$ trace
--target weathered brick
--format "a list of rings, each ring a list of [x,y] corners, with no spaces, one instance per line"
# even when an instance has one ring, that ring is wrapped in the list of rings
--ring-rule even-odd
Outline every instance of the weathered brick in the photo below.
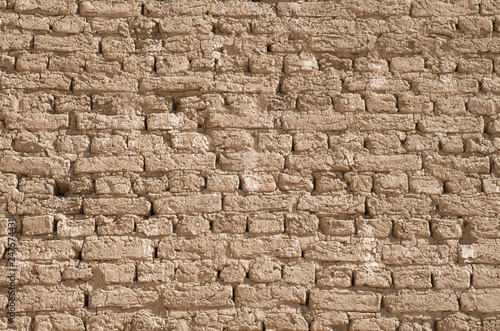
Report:
[[[57,222],[57,238],[72,237],[84,237],[89,236],[93,234],[95,230],[95,221],[92,217],[87,219],[80,219],[70,220],[72,219],[61,220]]]
[[[365,210],[365,198],[360,196],[343,195],[325,196],[318,195],[316,196],[304,196],[300,198],[297,207],[300,210],[305,210],[317,213],[334,214],[340,213],[341,214],[364,214]]]
[[[130,288],[122,286],[117,286],[109,289],[96,289],[90,293],[89,300],[89,308],[117,307],[119,308],[126,309],[153,306],[159,298],[159,293],[155,290],[149,290],[137,288]]]
[[[403,313],[426,312],[439,312],[458,311],[458,299],[454,293],[435,293],[431,292],[421,293],[415,293],[403,291],[394,294],[390,294],[384,295],[384,305],[390,313],[395,314]]]
[[[314,171],[345,171],[349,170],[349,163],[347,159],[343,153],[339,152],[335,152],[332,154],[317,154],[313,156],[309,155],[291,155],[287,156],[286,163],[286,168],[298,171],[303,171],[303,170],[311,172]]]
[[[442,116],[438,117],[425,117],[419,120],[418,125],[419,130],[425,133],[433,133],[437,132],[452,133],[463,133],[468,132],[473,133],[475,132],[480,133],[484,132],[484,120],[480,117],[449,117]]]
[[[104,130],[108,129],[117,130],[145,130],[145,121],[143,117],[138,116],[120,115],[110,116],[95,114],[77,114],[77,126],[78,130]]]
[[[430,198],[397,197],[377,198],[379,197],[367,197],[367,207],[369,214],[373,216],[378,215],[426,215],[435,210],[435,206],[433,202]]]
[[[358,154],[355,158],[355,166],[358,171],[378,171],[382,172],[395,171],[407,171],[418,170],[422,168],[422,161],[420,157],[416,155],[396,155],[388,156],[390,155],[378,156]]]
[[[147,156],[145,160],[147,172],[167,172],[175,170],[200,170],[215,169],[216,155],[212,153],[202,154],[203,155],[191,154],[181,154],[163,155]]]
[[[497,244],[493,243],[486,243],[482,244],[478,244],[464,245],[459,246],[458,257],[460,263],[479,263],[494,264],[498,264],[500,260],[500,254],[498,250]]]
[[[99,74],[82,74],[74,79],[73,87],[73,91],[78,92],[137,92],[138,88],[137,80],[133,77],[122,75],[116,75],[112,77],[113,78]]]
[[[27,198],[21,203],[9,206],[9,212],[15,215],[38,215],[58,213],[63,213],[68,215],[81,213],[82,203],[82,199],[79,197],[60,197],[56,196],[47,199],[39,200],[35,198]]]
[[[90,35],[84,34],[79,34],[81,35],[59,37],[48,35],[38,35],[34,37],[34,46],[35,50],[40,50],[47,51],[68,53],[75,52],[85,52],[94,53],[98,51],[99,45],[98,40],[94,38]]]
[[[230,247],[232,255],[236,258],[251,258],[262,255],[269,256],[274,256],[282,258],[287,258],[300,257],[302,253],[299,241],[295,239],[271,239],[273,238],[266,239],[252,238],[250,239],[242,239],[231,242]]]
[[[15,2],[14,11],[22,13],[36,14],[55,15],[72,15],[76,14],[78,7],[77,0],[55,0],[57,1],[47,0],[38,1],[30,0],[20,0]]]
[[[346,244],[335,241],[320,241],[310,245],[304,250],[304,256],[308,259],[329,262],[359,262],[372,260],[374,257],[374,249],[373,245],[365,244],[362,242]]]
[[[362,131],[384,131],[391,130],[410,131],[415,130],[415,122],[412,114],[355,114],[351,124],[349,124],[349,128],[357,128]]]
[[[371,268],[367,270],[358,270],[354,271],[354,282],[355,286],[364,286],[376,288],[388,288],[392,286],[392,281],[391,272],[379,269],[371,269]]]
[[[85,214],[96,215],[121,215],[125,214],[146,215],[150,213],[151,207],[151,203],[144,198],[98,198],[96,199],[85,199],[83,202],[83,210]]]
[[[228,195],[224,197],[223,203],[224,211],[233,212],[245,212],[268,211],[279,211],[290,210],[296,201],[296,197],[289,195],[250,195],[246,196],[232,195]]]
[[[387,245],[383,247],[382,255],[384,262],[389,265],[443,265],[448,263],[449,259],[449,247],[444,245],[423,245],[415,247],[407,247],[399,245]]]
[[[147,116],[147,124],[148,130],[192,130],[197,128],[197,123],[189,119],[182,113],[178,114],[153,113]]]
[[[472,291],[462,293],[460,297],[460,303],[461,309],[465,312],[487,314],[498,314],[500,311],[500,298],[498,290],[491,291],[487,294],[484,290]]]
[[[106,172],[142,172],[144,169],[144,160],[142,156],[98,156],[100,157],[82,158],[77,159],[74,166],[74,170],[75,174]]]
[[[327,131],[342,131],[347,129],[347,124],[344,116],[340,115],[330,114],[332,115],[301,115],[290,114],[288,115],[284,115],[282,120],[283,122],[283,130],[304,130]]]
[[[438,209],[440,214],[444,216],[450,215],[459,216],[492,216],[498,214],[500,211],[500,201],[495,197],[486,197],[482,196],[474,197],[446,196],[448,197],[439,197]]]
[[[20,312],[52,311],[57,310],[72,310],[82,308],[84,307],[84,293],[82,289],[59,286],[45,287],[39,286],[33,286],[29,287],[25,287],[16,293],[16,299],[18,303],[16,306],[16,310]],[[39,300],[40,297],[46,298],[43,300]]]
[[[220,240],[207,237],[200,237],[193,239],[181,239],[181,238],[170,240],[161,241],[158,246],[158,257],[161,258],[171,260],[188,260],[211,259],[219,258],[222,253],[225,257],[225,252],[227,249],[227,243]]]
[[[198,309],[202,308],[233,307],[234,303],[232,300],[233,294],[233,290],[230,285],[209,284],[205,285],[185,286],[173,286],[169,285],[164,287],[161,291],[161,297],[164,307],[169,308],[196,308]]]
[[[84,242],[82,252],[82,260],[111,260],[134,259],[140,260],[141,259],[145,259],[153,257],[154,250],[153,246],[153,242],[147,239],[143,239],[134,237],[113,237],[103,236],[93,240],[88,239]]]
[[[229,153],[221,154],[219,161],[222,169],[232,171],[254,171],[258,172],[269,171],[280,171],[284,169],[284,159],[282,155],[277,153],[266,153],[244,152],[242,153]]]
[[[298,287],[272,286],[250,286],[246,284],[236,286],[235,297],[235,302],[238,307],[259,308],[273,308],[278,306],[280,302],[283,302],[291,304],[305,304],[306,296],[306,290]]]
[[[49,234],[53,232],[54,225],[54,217],[51,215],[46,215],[42,216],[27,216],[23,217],[23,235],[38,235]]]
[[[107,17],[111,18],[122,17],[129,17],[140,16],[141,14],[142,7],[140,3],[138,3],[127,1],[114,1],[110,2],[104,1],[84,1],[80,3],[80,15],[84,16],[93,17]]]
[[[153,207],[155,214],[164,214],[191,213],[195,212],[198,213],[202,212],[209,213],[222,211],[222,200],[220,195],[216,194],[205,194],[203,195],[175,196],[162,198],[154,201]]]
[[[309,304],[309,309],[336,310],[344,311],[367,312],[378,312],[380,309],[382,295],[378,293],[363,291],[352,291],[354,292],[339,290],[313,290],[310,295]]]
[[[68,240],[36,240],[38,241],[30,240],[22,240],[17,243],[18,253],[16,257],[20,260],[32,260],[36,261],[47,260],[65,260],[74,258],[77,256],[76,243]]]
[[[27,175],[56,176],[64,176],[68,174],[70,167],[69,160],[57,157],[30,157],[8,156],[2,156],[0,160],[0,171],[8,173],[13,173]]]

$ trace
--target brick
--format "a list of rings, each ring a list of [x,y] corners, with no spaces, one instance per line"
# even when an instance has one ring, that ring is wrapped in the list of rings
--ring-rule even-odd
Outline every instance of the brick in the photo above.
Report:
[[[72,15],[76,14],[78,7],[77,1],[57,0],[56,1],[48,0],[36,1],[32,0],[20,0],[15,2],[14,11],[21,13],[37,14],[52,15]]]
[[[329,235],[340,236],[351,235],[355,233],[355,228],[354,221],[350,220],[341,220],[329,217],[322,217],[320,220],[320,228],[323,233]]]
[[[268,211],[279,211],[290,210],[296,201],[295,197],[288,195],[266,195],[262,196],[254,195],[250,195],[245,197],[237,195],[228,195],[224,197],[223,204],[224,211],[233,212],[245,212]]]
[[[443,132],[446,133],[463,133],[468,132],[473,133],[475,132],[480,133],[484,132],[484,122],[482,118],[472,117],[450,117],[440,116],[442,117],[428,118],[423,118],[418,122],[418,126],[419,130],[425,133]]]
[[[37,261],[44,260],[65,260],[75,258],[77,254],[76,248],[73,242],[66,240],[52,240],[40,241],[31,240],[29,241],[23,240],[18,242],[17,246],[18,250],[17,258],[22,261],[25,260],[33,260]]]
[[[71,36],[59,37],[48,35],[39,35],[35,36],[34,41],[34,46],[35,50],[41,50],[46,51],[67,53],[76,52],[86,52],[93,53],[98,52],[99,45],[98,40],[89,35],[85,34],[79,34],[81,35]]]
[[[296,263],[289,265],[285,265],[283,269],[283,280],[288,283],[298,285],[306,285],[315,283],[315,263],[307,261],[303,262]]]
[[[210,148],[208,137],[202,134],[189,132],[184,133],[180,133],[173,135],[171,141],[174,148],[181,150],[186,150],[195,153],[202,153],[207,152]]]
[[[444,245],[428,245],[413,247],[407,247],[399,245],[387,245],[383,247],[382,255],[384,262],[389,265],[443,265],[448,263],[449,259],[449,247]]]
[[[430,292],[420,293],[414,293],[403,291],[393,294],[384,295],[384,305],[390,313],[395,314],[403,313],[426,312],[441,312],[458,311],[458,299],[454,293],[434,293]]]
[[[322,196],[318,195],[316,196],[304,196],[300,198],[297,207],[298,210],[304,210],[316,213],[335,214],[343,214],[347,215],[364,214],[365,210],[365,198],[360,196],[343,195],[333,196]]]
[[[480,265],[476,265],[478,266],[474,266],[473,278],[472,279],[474,288],[478,289],[483,288],[490,288],[499,287],[500,281],[500,270],[494,266]]]
[[[278,215],[269,213],[257,213],[249,216],[248,221],[248,232],[252,234],[276,234],[284,232],[284,218],[282,215]]]
[[[151,203],[144,198],[98,198],[96,199],[85,199],[83,203],[83,209],[85,214],[96,215],[120,215],[127,214],[146,215],[150,213],[151,207]]]
[[[382,296],[382,294],[365,291],[352,291],[354,292],[338,290],[313,290],[310,295],[309,304],[310,309],[333,310],[363,312],[376,312],[380,311],[380,307]]]
[[[16,205],[12,204],[9,208],[9,212],[15,215],[38,215],[58,213],[62,213],[70,215],[73,214],[80,214],[83,200],[79,197],[56,197],[40,200],[33,198],[26,198],[23,202]]]
[[[164,282],[173,281],[174,277],[174,264],[171,262],[152,262],[154,263],[147,262],[143,262],[137,265],[138,282],[142,283],[157,282]]]
[[[117,286],[110,289],[97,289],[91,292],[89,298],[89,308],[117,307],[119,308],[126,309],[151,306],[154,305],[159,298],[159,293],[154,290],[148,290],[128,288],[123,286]]]
[[[443,193],[443,182],[439,179],[434,177],[428,176],[409,176],[409,186],[410,192],[420,194],[439,195]]]
[[[357,128],[362,131],[385,131],[390,130],[411,131],[415,129],[415,123],[413,117],[413,115],[409,114],[356,114],[351,125],[349,127]]]
[[[219,258],[221,254],[227,250],[227,243],[220,240],[207,237],[201,237],[193,239],[185,239],[177,238],[179,239],[161,241],[158,246],[158,257],[169,260],[189,260],[212,259]]]
[[[311,172],[312,171],[345,171],[349,170],[349,164],[344,154],[340,152],[335,152],[332,154],[318,154],[313,156],[309,155],[291,155],[287,156],[286,163],[286,168],[291,169],[297,171],[301,171],[303,170]]]
[[[116,176],[111,177],[101,177],[96,179],[95,185],[95,189],[97,194],[108,194],[127,195],[131,190],[131,183],[129,179]]]
[[[365,270],[356,270],[354,273],[354,282],[355,286],[364,286],[376,288],[387,288],[391,287],[392,283],[392,279],[391,274],[389,271],[375,269],[371,269]]]
[[[141,4],[127,1],[114,1],[110,2],[102,1],[85,1],[80,4],[80,15],[84,16],[93,17],[106,17],[110,18],[127,17],[131,17],[140,16],[142,8]]]
[[[334,101],[334,105],[335,111],[346,112],[361,112],[365,110],[365,100],[358,94],[348,93],[344,93],[339,95],[335,96]]]
[[[440,215],[447,216],[447,215],[462,216],[492,216],[498,214],[500,211],[500,203],[496,197],[469,197],[450,196],[439,198],[438,208]]]
[[[213,113],[209,115],[207,126],[210,128],[243,128],[245,129],[274,128],[276,119],[276,115],[254,114],[245,114],[245,116],[228,114]],[[232,134],[236,134],[233,131]]]
[[[192,212],[201,213],[208,213],[219,212],[222,207],[222,200],[220,195],[216,194],[204,194],[202,195],[180,196],[167,197],[160,199],[154,201],[153,207],[155,214],[161,214],[194,213]]]
[[[330,17],[334,17],[340,14],[340,8],[336,4],[330,3],[285,3],[277,3],[277,12],[279,16],[307,17],[321,17],[325,16]]]
[[[414,91],[421,93],[475,93],[478,91],[479,85],[477,80],[472,78],[466,79],[457,79],[446,76],[441,79],[431,78],[418,78],[413,81]],[[485,88],[484,83],[482,84],[483,88]],[[490,87],[487,83],[486,88]]]
[[[304,256],[308,259],[329,262],[357,262],[368,261],[374,258],[373,245],[365,245],[357,243],[345,244],[334,241],[321,241],[310,245],[304,250]]]
[[[51,215],[46,215],[42,216],[27,216],[23,217],[23,222],[22,220],[23,228],[23,235],[37,235],[50,234],[53,232],[54,224],[54,217]]]
[[[230,246],[230,250],[234,258],[252,258],[256,256],[275,256],[281,258],[287,258],[300,257],[302,253],[300,246],[299,241],[295,239],[275,239],[267,238],[269,239],[250,238],[248,239],[241,239],[231,242]]]
[[[61,136],[57,138],[56,144],[56,148],[59,152],[63,153],[67,153],[78,154],[87,151],[90,145],[90,140],[87,136],[81,135],[77,135],[73,136]]]
[[[239,186],[239,180],[238,176],[234,175],[211,175],[207,177],[207,190],[211,192],[228,192],[228,193],[237,191]]]
[[[391,71],[396,72],[419,72],[424,71],[424,59],[420,57],[395,57],[390,60],[390,65]]]
[[[382,198],[368,197],[367,200],[367,210],[371,216],[380,215],[426,215],[435,210],[435,206],[433,202],[430,198],[395,197]]]
[[[181,154],[163,155],[147,156],[145,160],[147,172],[167,172],[175,170],[200,170],[215,169],[216,155],[211,153],[201,155],[193,154]]]
[[[61,220],[57,222],[57,238],[74,237],[83,237],[90,236],[94,234],[95,228],[95,221],[92,217],[87,219],[74,219],[76,220],[69,219]]]
[[[433,281],[435,289],[447,289],[451,288],[458,289],[467,289],[470,287],[471,277],[471,273],[470,268],[458,266],[456,267],[442,267],[437,270],[433,271]]]
[[[291,114],[287,115],[284,115],[282,120],[283,122],[283,130],[304,130],[327,131],[342,131],[347,129],[347,124],[344,116],[340,115],[330,114],[332,115],[300,115]]]
[[[462,293],[460,297],[460,302],[461,308],[464,312],[475,313],[487,314],[489,313],[496,314],[500,312],[500,302],[498,290],[493,291],[489,293],[485,293],[483,290],[475,291],[471,291]]]
[[[121,115],[110,116],[94,114],[77,114],[77,126],[78,130],[104,130],[108,129],[117,130],[145,130],[145,123],[144,118],[139,116]]]
[[[29,157],[7,156],[3,156],[0,160],[0,171],[7,173],[12,173],[26,175],[56,176],[64,176],[68,174],[70,167],[69,160],[57,157]]]
[[[229,307],[235,306],[232,300],[233,290],[231,286],[227,285],[207,284],[187,287],[177,286],[165,286],[161,291],[161,297],[164,307],[169,308],[206,308]]]
[[[279,176],[279,189],[286,191],[306,191],[311,192],[314,188],[314,186],[311,178],[297,175],[293,175],[282,173]]]
[[[153,246],[153,242],[147,239],[142,239],[134,237],[111,237],[106,236],[91,240],[86,240],[83,245],[82,254],[82,260],[110,260],[135,259],[139,260],[153,257],[154,250]]]
[[[72,310],[82,308],[84,307],[84,292],[80,289],[61,286],[44,287],[40,286],[30,286],[19,290],[16,294],[16,298],[18,303],[16,306],[17,311],[22,312],[34,312],[44,310],[44,311],[65,310],[67,309]],[[44,297],[47,300],[37,300],[40,296]]]
[[[374,181],[374,192],[379,193],[390,195],[401,195],[408,192],[408,176],[403,173],[390,173],[388,174],[375,174],[373,179]]]
[[[132,283],[134,279],[136,270],[135,265],[131,263],[121,264],[119,265],[111,263],[101,263],[93,268],[93,272],[96,277],[98,277],[108,284],[111,283]],[[94,300],[97,301],[103,301],[102,298]],[[102,296],[102,292],[97,294],[97,296]],[[109,294],[113,297],[113,292]],[[94,291],[93,296],[96,294]]]
[[[479,244],[463,245],[459,246],[458,257],[460,263],[477,263],[494,264],[498,264],[500,260],[500,255],[496,249],[498,248],[496,244],[492,243],[485,243],[483,244]]]
[[[452,169],[467,173],[490,173],[490,160],[486,157],[477,157],[473,156],[466,158],[457,157],[449,156],[442,156],[435,154],[429,154],[431,153],[425,155],[424,160],[424,168],[429,169],[434,169],[438,170],[445,169]]]
[[[421,219],[406,219],[404,220],[395,220],[394,223],[393,233],[394,237],[402,239],[429,238],[430,236],[429,222],[425,220]]]
[[[137,80],[133,77],[122,75],[116,75],[111,78],[110,77],[97,74],[82,74],[74,79],[73,87],[73,91],[78,92],[137,92],[138,88]]]
[[[178,114],[152,113],[147,116],[147,126],[148,130],[192,130],[197,128],[197,123],[189,119],[182,113]]]
[[[75,174],[106,172],[142,172],[144,169],[144,160],[142,156],[98,156],[100,157],[83,158],[77,159],[74,166],[74,170]]]
[[[127,145],[125,137],[120,136],[116,135],[112,135],[112,136],[100,138],[96,138],[92,139],[91,152],[94,154],[104,154],[108,155],[113,154],[125,154],[127,149]],[[131,148],[133,150],[133,142],[132,144]]]
[[[235,302],[237,307],[256,308],[273,308],[279,306],[280,302],[291,304],[305,304],[306,296],[306,290],[297,287],[273,286],[251,286],[244,284],[236,286],[235,297]]]
[[[242,153],[229,153],[221,154],[219,161],[222,169],[232,171],[243,171],[247,170],[259,172],[268,171],[280,171],[284,169],[284,160],[283,156],[277,153],[265,153],[246,152]]]
[[[431,280],[431,273],[429,270],[419,269],[412,269],[408,270],[404,269],[393,273],[394,281],[394,288],[399,289],[407,288],[418,289],[430,288],[433,286]]]

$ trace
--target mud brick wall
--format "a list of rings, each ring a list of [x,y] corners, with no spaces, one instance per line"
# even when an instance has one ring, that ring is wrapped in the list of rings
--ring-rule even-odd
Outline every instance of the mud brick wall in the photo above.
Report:
[[[0,330],[8,329],[8,221],[17,220],[16,320],[10,327],[19,330],[351,330],[423,330],[500,330],[500,0],[383,0],[295,1],[137,0],[0,0],[0,308]]]

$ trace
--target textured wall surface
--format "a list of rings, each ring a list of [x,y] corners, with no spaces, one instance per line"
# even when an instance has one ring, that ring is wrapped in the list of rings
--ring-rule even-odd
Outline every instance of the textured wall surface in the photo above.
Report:
[[[422,330],[500,330],[500,57],[500,0],[350,0],[307,2],[263,1],[154,1],[0,0],[0,257],[0,329],[8,328],[8,237],[17,237],[15,327],[20,330]],[[17,221],[16,235],[8,232],[9,220]]]

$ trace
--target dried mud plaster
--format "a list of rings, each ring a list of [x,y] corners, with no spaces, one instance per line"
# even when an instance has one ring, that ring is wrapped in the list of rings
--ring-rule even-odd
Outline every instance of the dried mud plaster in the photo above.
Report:
[[[0,329],[35,330],[401,330],[500,330],[500,36],[500,2],[492,0],[266,1],[164,0],[93,1],[75,0],[0,0],[0,257]],[[17,240],[15,283],[15,324],[9,323],[9,238]]]

